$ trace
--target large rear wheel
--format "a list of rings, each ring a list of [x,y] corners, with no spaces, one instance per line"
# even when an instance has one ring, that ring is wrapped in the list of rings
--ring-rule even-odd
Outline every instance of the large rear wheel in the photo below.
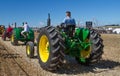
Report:
[[[88,65],[94,63],[99,62],[102,57],[103,51],[104,44],[103,46],[103,40],[101,38],[100,34],[99,34],[94,30],[90,30],[90,41],[92,44],[87,50],[86,52],[88,53],[88,57],[86,57],[85,62],[83,62],[78,58],[75,59],[81,64],[86,65]],[[86,53],[83,52],[83,56],[85,54],[86,56]]]
[[[37,49],[39,61],[40,64],[43,69],[53,71],[51,70],[55,70],[59,67],[60,67],[63,61],[64,55],[63,50],[64,52],[64,48],[62,46],[63,44],[58,36],[59,34],[54,27],[50,26],[49,26],[42,28],[40,31],[40,33],[37,40],[38,44],[37,42]]]
[[[88,60],[88,63],[94,63],[99,62],[102,57],[102,55],[104,52],[103,53],[104,44],[103,46],[103,41],[100,34],[96,31],[95,30],[91,30],[90,33],[90,39],[92,43],[91,49],[92,49],[90,56],[87,60]]]

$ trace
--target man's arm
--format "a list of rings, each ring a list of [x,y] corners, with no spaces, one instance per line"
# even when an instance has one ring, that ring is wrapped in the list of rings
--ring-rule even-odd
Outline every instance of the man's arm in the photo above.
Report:
[[[76,22],[74,18],[73,20],[73,24],[76,25]]]
[[[65,23],[66,19],[65,17],[62,23]]]

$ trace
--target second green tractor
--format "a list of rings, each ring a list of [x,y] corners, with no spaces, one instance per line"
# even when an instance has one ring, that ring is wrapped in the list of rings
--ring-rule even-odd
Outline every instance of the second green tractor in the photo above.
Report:
[[[23,33],[27,36],[26,37],[25,39],[24,36],[21,35],[21,31],[24,29],[20,27],[17,28],[14,28],[11,36],[11,44],[16,45],[18,45],[18,41],[25,42],[26,44],[29,40],[30,41],[34,43],[34,32],[31,28],[29,32],[28,32]]]

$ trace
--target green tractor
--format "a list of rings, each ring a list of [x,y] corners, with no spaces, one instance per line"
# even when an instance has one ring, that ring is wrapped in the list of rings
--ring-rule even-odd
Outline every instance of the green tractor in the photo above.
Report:
[[[23,28],[19,27],[18,28],[14,28],[11,36],[11,44],[16,45],[18,44],[18,40],[19,41],[27,43],[29,41],[33,42],[34,44],[34,32],[30,27],[30,31],[28,32],[23,33],[27,36],[26,37],[25,39],[24,36],[21,35],[21,31],[23,31]]]
[[[103,41],[100,36],[96,31],[92,29],[82,28],[76,28],[73,30],[72,28],[74,27],[69,27],[70,30],[65,32],[64,29],[65,31],[66,27],[61,27],[57,28],[49,25],[41,28],[37,39],[37,51],[39,62],[41,66],[43,69],[51,71],[52,70],[57,70],[61,65],[62,67],[63,62],[65,58],[65,55],[67,55],[75,58],[78,63],[82,64],[87,65],[98,62],[101,58],[103,53]],[[32,42],[28,42],[26,46],[26,52],[27,56],[31,58],[34,57],[34,44]]]

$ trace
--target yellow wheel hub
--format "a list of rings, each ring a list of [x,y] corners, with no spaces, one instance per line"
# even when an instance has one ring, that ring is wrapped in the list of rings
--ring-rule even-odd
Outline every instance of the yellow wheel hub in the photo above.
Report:
[[[41,36],[39,43],[39,51],[38,49],[39,53],[41,59],[44,63],[47,62],[48,58],[49,60],[49,50],[50,52],[49,47],[49,43],[48,39],[46,35],[42,35],[44,36]]]
[[[14,42],[14,35],[12,33],[11,42]]]
[[[82,50],[81,53],[81,57],[85,58],[89,58],[90,56],[91,50],[91,46],[89,46],[87,50]],[[85,42],[90,42],[90,40],[88,39],[86,39]]]
[[[27,55],[30,55],[30,46],[28,44],[26,49],[27,51]]]

